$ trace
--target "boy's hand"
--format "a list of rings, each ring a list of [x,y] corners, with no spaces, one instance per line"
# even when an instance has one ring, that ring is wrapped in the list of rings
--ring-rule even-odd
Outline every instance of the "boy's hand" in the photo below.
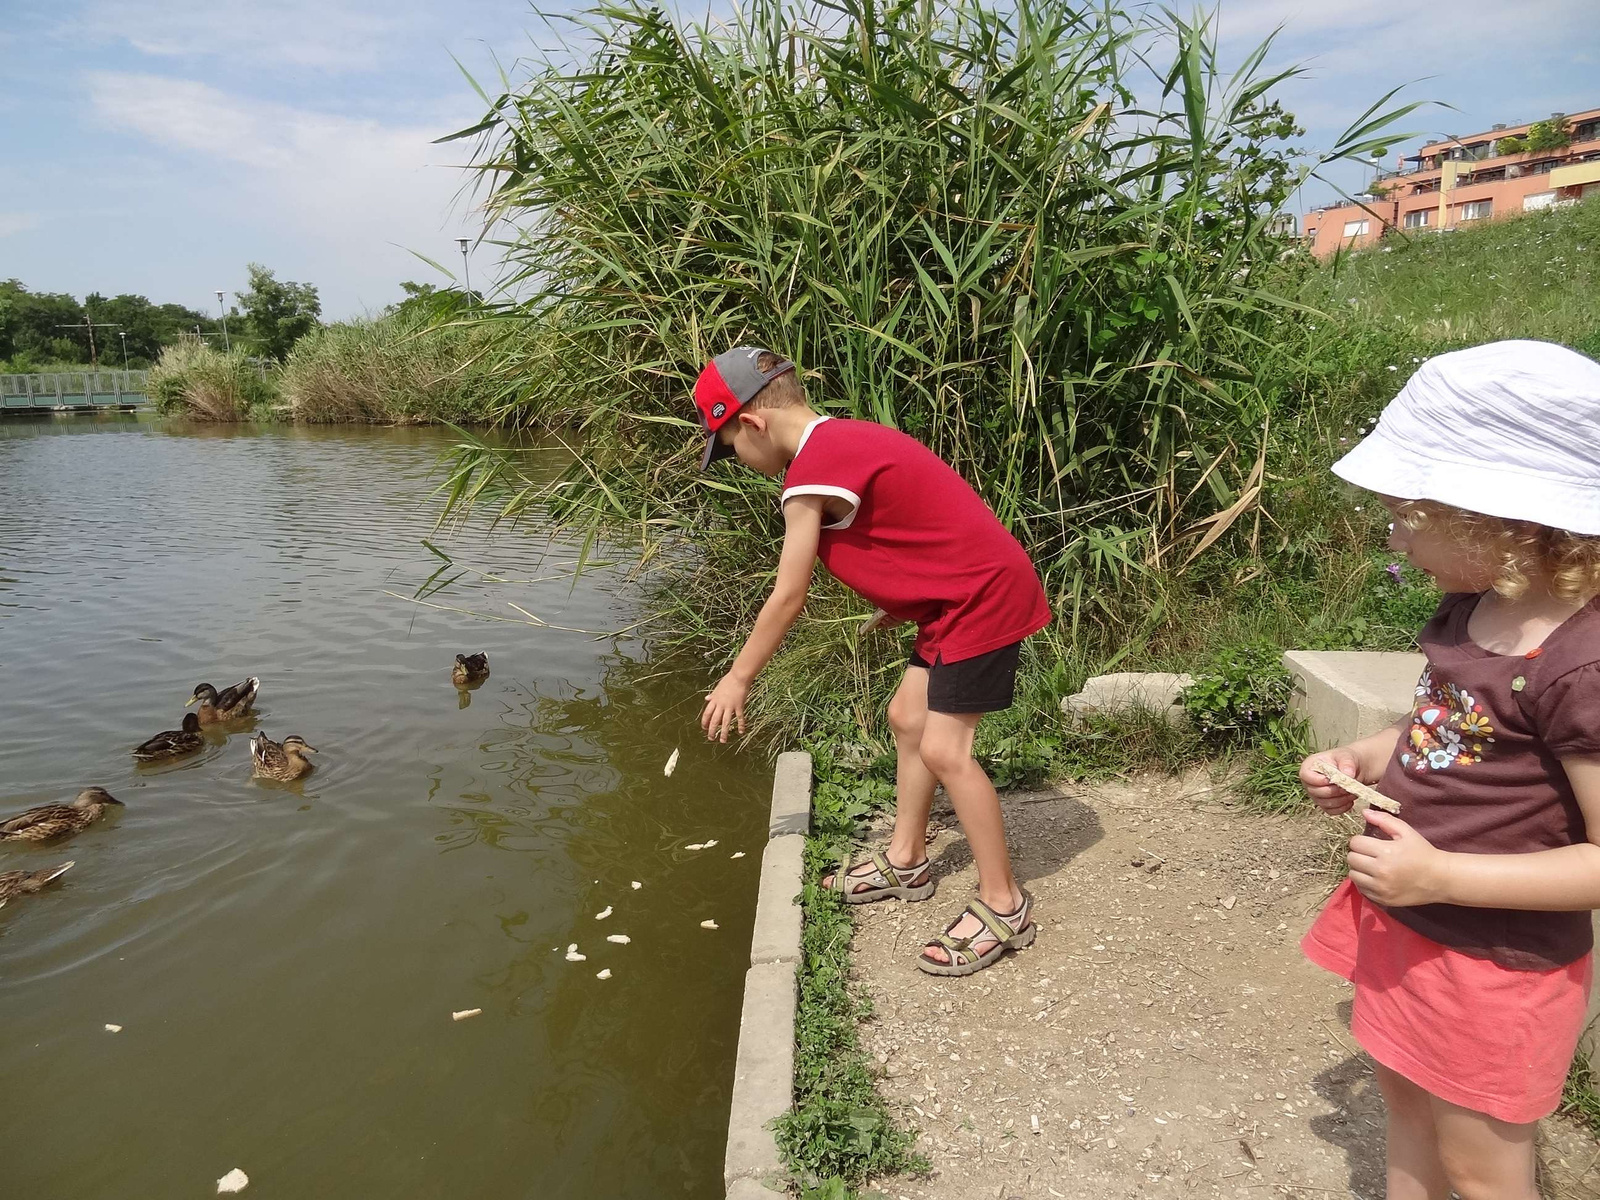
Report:
[[[1303,761],[1299,770],[1299,779],[1310,797],[1324,813],[1337,814],[1350,810],[1356,800],[1351,794],[1331,783],[1315,767],[1319,760],[1326,760],[1345,774],[1357,779],[1361,779],[1359,758],[1349,747],[1340,747],[1332,750],[1314,753]]]
[[[738,680],[730,673],[723,676],[708,696],[701,717],[701,725],[708,739],[727,743],[731,727],[736,727],[741,737],[745,732],[746,726],[744,710],[751,684]]]
[[[891,618],[885,610],[878,608],[859,628],[857,636],[861,637],[880,628],[893,627],[903,623],[899,619]]]
[[[1387,841],[1364,833],[1351,839],[1347,859],[1352,881],[1363,896],[1387,906],[1398,907],[1440,902],[1445,899],[1445,867],[1448,857],[1400,818],[1377,809],[1369,809],[1365,814],[1368,824],[1388,836]]]

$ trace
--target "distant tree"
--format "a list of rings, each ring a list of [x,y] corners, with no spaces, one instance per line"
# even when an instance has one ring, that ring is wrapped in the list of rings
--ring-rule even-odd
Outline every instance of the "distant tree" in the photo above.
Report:
[[[439,288],[430,283],[419,283],[407,280],[399,285],[406,294],[406,299],[386,307],[385,314],[440,320],[447,320],[457,315],[469,307],[466,296],[462,290],[454,288]]]
[[[20,281],[12,279],[0,282],[0,358],[11,359],[22,357],[38,362],[88,362],[90,357],[86,338],[63,326],[82,325],[86,310],[69,294],[31,293]]]
[[[239,304],[234,314],[242,316],[247,336],[257,353],[282,361],[298,339],[318,325],[321,312],[320,300],[315,285],[277,280],[273,272],[262,265],[253,263],[248,265],[249,287],[245,292],[236,294]]]

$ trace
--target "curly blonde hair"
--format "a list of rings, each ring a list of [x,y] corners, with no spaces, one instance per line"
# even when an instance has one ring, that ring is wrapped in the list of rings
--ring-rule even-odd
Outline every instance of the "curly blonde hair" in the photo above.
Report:
[[[1533,522],[1490,516],[1431,501],[1392,500],[1393,512],[1413,532],[1432,527],[1461,546],[1470,546],[1494,563],[1496,574],[1492,589],[1511,600],[1525,593],[1535,578],[1547,581],[1553,595],[1564,600],[1585,600],[1600,593],[1600,536],[1577,534]]]

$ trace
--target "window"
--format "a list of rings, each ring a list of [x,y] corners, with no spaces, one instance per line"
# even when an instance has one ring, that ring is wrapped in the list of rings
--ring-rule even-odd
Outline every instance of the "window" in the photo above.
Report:
[[[1461,206],[1460,219],[1464,221],[1490,218],[1492,211],[1492,200],[1483,200],[1479,201],[1466,203]]]
[[[1404,217],[1404,228],[1417,228],[1429,226],[1431,210],[1422,209],[1406,213]]]
[[[1550,207],[1556,201],[1556,194],[1554,190],[1526,195],[1523,200],[1523,207],[1525,211],[1534,211]]]
[[[1343,233],[1343,238],[1349,238],[1366,235],[1369,228],[1369,220],[1362,219],[1353,221],[1348,221],[1344,224]]]

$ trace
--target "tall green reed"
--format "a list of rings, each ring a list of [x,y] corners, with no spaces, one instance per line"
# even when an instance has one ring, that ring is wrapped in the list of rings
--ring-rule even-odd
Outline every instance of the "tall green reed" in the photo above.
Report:
[[[471,130],[489,215],[506,234],[510,291],[528,296],[492,318],[523,324],[498,361],[508,422],[569,429],[585,446],[569,475],[549,487],[520,479],[515,457],[464,442],[445,493],[451,506],[492,498],[511,517],[535,504],[595,534],[631,526],[651,552],[691,530],[712,561],[750,559],[777,528],[771,486],[738,473],[697,476],[687,397],[695,370],[709,356],[739,342],[767,343],[794,358],[818,407],[899,426],[928,443],[968,477],[1038,558],[1062,607],[1074,616],[1121,611],[1111,598],[1149,568],[1178,564],[1221,537],[1258,501],[1282,343],[1275,324],[1299,319],[1296,305],[1261,286],[1285,247],[1268,225],[1283,198],[1324,162],[1367,153],[1406,110],[1367,112],[1326,156],[1302,159],[1288,145],[1300,131],[1271,95],[1295,70],[1265,72],[1266,42],[1224,74],[1210,24],[1039,0],[999,7],[976,0],[904,0],[894,3],[759,0],[716,27],[691,26],[634,3],[605,4],[588,14],[589,41],[504,87]]]

